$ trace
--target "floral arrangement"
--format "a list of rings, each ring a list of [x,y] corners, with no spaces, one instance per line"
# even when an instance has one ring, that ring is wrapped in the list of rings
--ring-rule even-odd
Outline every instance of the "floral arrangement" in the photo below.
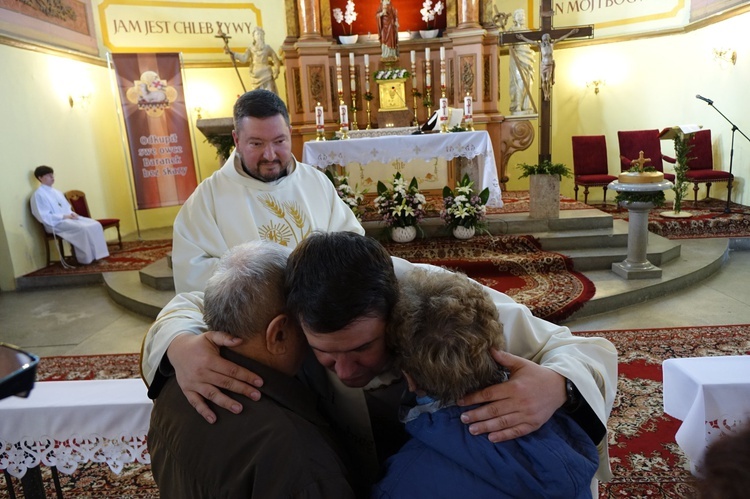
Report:
[[[373,78],[376,80],[382,80],[403,79],[407,78],[412,75],[405,69],[389,69],[387,70],[380,70],[375,73]]]
[[[442,13],[444,9],[444,5],[442,0],[438,0],[433,9],[432,6],[432,0],[424,0],[422,9],[420,9],[420,14],[422,15],[422,19],[426,24],[428,29],[434,29],[434,23],[436,17]],[[429,23],[433,23],[432,25]]]
[[[470,179],[467,173],[465,174],[453,192],[447,185],[443,190],[443,209],[439,215],[450,228],[454,228],[460,226],[467,228],[482,228],[486,215],[486,206],[489,196],[489,189],[485,188],[479,194],[475,194],[472,188],[474,183]]]
[[[688,184],[685,173],[689,170],[687,163],[691,158],[688,156],[693,146],[690,142],[690,135],[687,134],[681,137],[679,135],[674,137],[673,141],[675,150],[676,162],[674,169],[675,173],[675,181],[673,189],[674,193],[674,206],[673,211],[677,213],[681,212],[681,206],[682,200],[687,193],[688,189]]]
[[[352,35],[352,28],[351,26],[356,19],[358,14],[355,10],[355,4],[353,0],[347,0],[346,8],[344,12],[339,8],[334,8],[332,12],[334,17],[335,21],[340,24],[344,22],[349,25],[349,31],[348,35]],[[344,31],[346,34],[346,27],[344,27]]]
[[[418,225],[425,216],[425,205],[426,201],[424,195],[419,192],[418,183],[414,176],[408,186],[400,171],[394,175],[390,190],[383,182],[378,181],[377,188],[378,195],[374,200],[374,205],[388,227],[405,227]]]
[[[357,184],[352,188],[348,182],[348,175],[335,175],[329,170],[325,170],[325,174],[333,184],[336,190],[338,195],[344,202],[351,209],[358,221],[361,222],[361,218],[363,211],[361,207],[366,191],[360,191]]]

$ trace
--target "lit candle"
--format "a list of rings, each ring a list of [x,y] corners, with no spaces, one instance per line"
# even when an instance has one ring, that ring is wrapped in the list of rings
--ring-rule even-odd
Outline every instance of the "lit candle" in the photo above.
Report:
[[[448,119],[448,99],[444,97],[439,99],[440,104],[439,113],[440,121],[447,121]]]
[[[321,128],[324,126],[324,109],[322,105],[318,102],[316,107],[315,108],[316,127]]]
[[[416,52],[415,50],[411,50],[410,54],[411,58],[411,62],[413,65],[416,61]]]
[[[440,60],[443,61],[445,60],[445,47],[440,46]]]
[[[472,117],[472,109],[473,101],[471,96],[469,95],[468,95],[464,97],[464,115],[465,119],[471,119]]]
[[[335,57],[336,66],[341,66],[341,54],[336,52]]]
[[[342,130],[347,130],[348,132],[348,108],[346,104],[341,104],[339,107],[340,118],[340,122]]]

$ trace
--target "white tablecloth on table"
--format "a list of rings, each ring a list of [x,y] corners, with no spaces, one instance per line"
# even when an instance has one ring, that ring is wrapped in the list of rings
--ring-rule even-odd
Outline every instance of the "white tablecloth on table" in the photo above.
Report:
[[[670,359],[663,361],[663,396],[665,413],[683,421],[675,437],[677,443],[691,461],[693,470],[699,467],[707,447],[722,436],[731,435],[745,425],[750,423],[750,356],[719,356],[713,357]]]
[[[437,158],[448,160],[459,158],[476,159],[478,164],[475,172],[470,172],[469,176],[474,180],[477,193],[486,187],[490,190],[488,206],[495,207],[503,207],[492,142],[487,131],[475,131],[473,132],[435,133],[429,134],[371,137],[345,140],[325,141],[309,141],[304,144],[302,161],[322,169],[332,165],[346,165],[352,163],[366,164],[375,161],[387,164],[397,160],[407,161],[418,158],[427,161]]]
[[[42,464],[57,467],[59,471],[70,474],[81,464],[90,461],[107,463],[114,473],[119,473],[124,464],[134,462],[151,463],[146,445],[152,402],[147,396],[146,386],[141,379],[122,379],[117,380],[65,381],[37,382],[27,399],[12,397],[0,401],[0,469],[7,469],[12,476],[23,477],[27,469]]]

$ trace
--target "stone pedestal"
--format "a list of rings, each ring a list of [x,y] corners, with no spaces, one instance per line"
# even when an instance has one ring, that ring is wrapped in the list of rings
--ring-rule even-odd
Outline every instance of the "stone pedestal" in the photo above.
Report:
[[[530,218],[535,219],[555,219],[559,218],[560,201],[560,178],[556,175],[539,174],[529,176],[530,185],[529,192],[529,202]]]
[[[648,235],[648,215],[654,204],[650,202],[628,202],[620,204],[628,210],[628,235],[627,258],[622,262],[612,264],[612,272],[626,279],[662,278],[662,270],[647,260]],[[614,181],[608,185],[608,189],[620,192],[656,192],[671,189],[673,184],[669,181],[647,184],[631,184]]]

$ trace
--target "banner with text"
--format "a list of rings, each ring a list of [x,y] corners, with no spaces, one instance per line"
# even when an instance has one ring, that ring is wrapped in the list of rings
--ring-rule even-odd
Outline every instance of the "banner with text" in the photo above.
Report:
[[[184,97],[180,58],[178,53],[162,54],[112,54],[129,145],[138,209],[145,209],[179,205],[184,203],[197,186],[194,160],[188,119]]]

